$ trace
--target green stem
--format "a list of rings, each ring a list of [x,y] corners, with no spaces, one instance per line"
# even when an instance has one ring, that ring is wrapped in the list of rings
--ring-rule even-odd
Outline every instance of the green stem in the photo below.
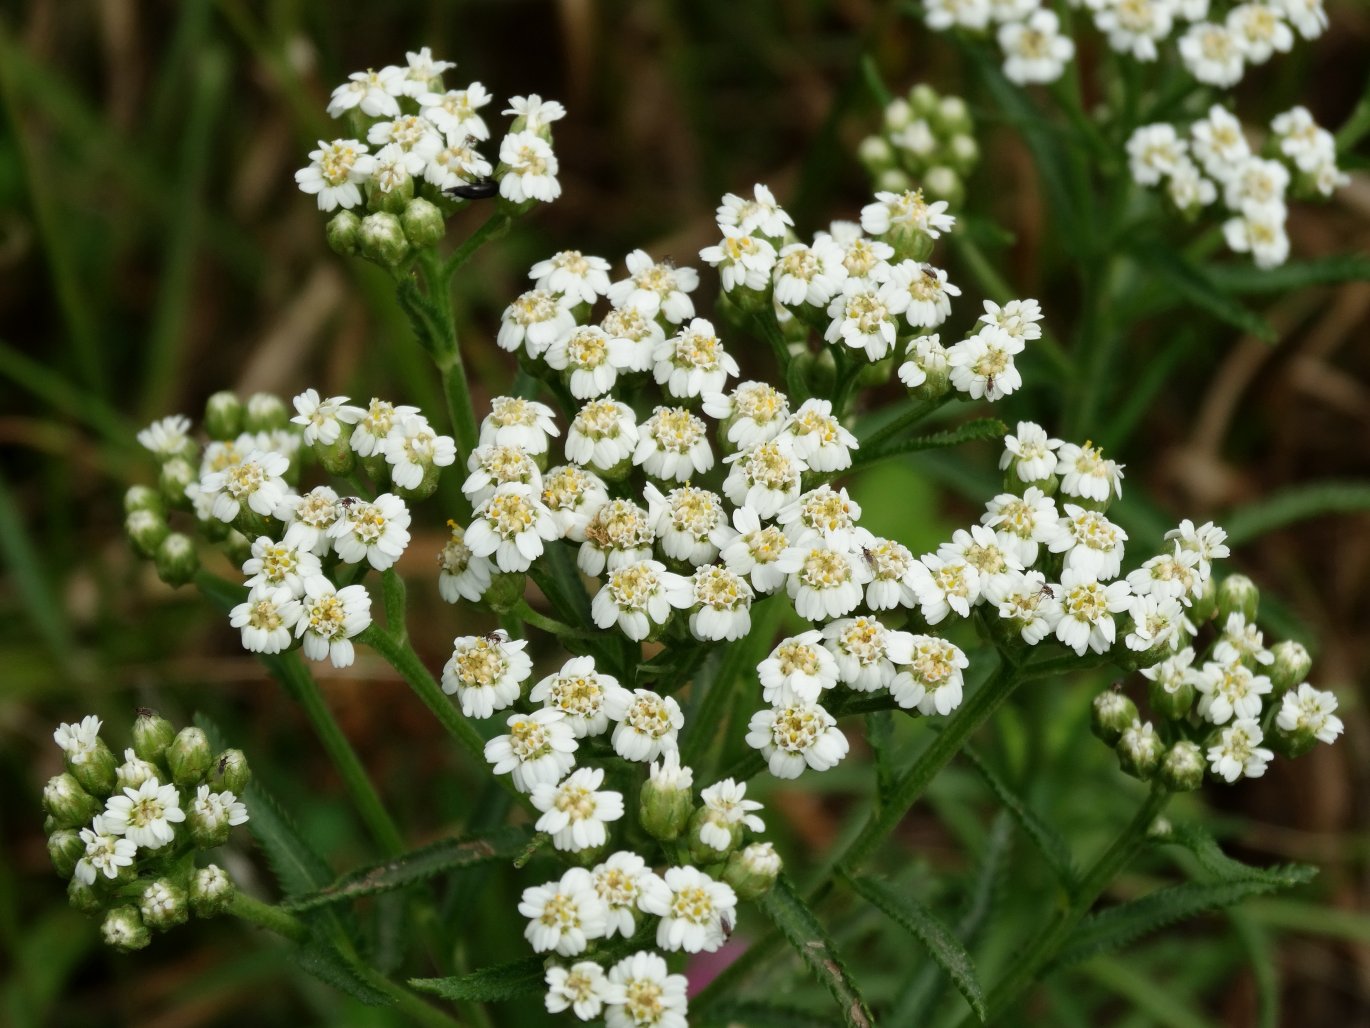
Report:
[[[440,373],[458,450],[459,465],[464,466],[466,459],[477,444],[478,429],[453,314],[450,285],[452,270],[450,263],[442,263],[433,249],[419,251],[418,263],[423,272],[433,323],[432,355]],[[417,315],[405,307],[412,320]],[[421,325],[415,324],[416,331],[421,331]]]
[[[440,266],[443,284],[447,283],[455,272],[461,268],[485,243],[497,238],[507,232],[513,221],[506,212],[498,211],[489,217],[485,223],[453,252]]]
[[[407,640],[406,603],[406,589],[403,581],[392,567],[385,570],[382,574],[382,583],[383,603],[386,619],[386,628],[389,633],[402,643]]]
[[[596,639],[600,632],[576,628],[564,622],[544,615],[535,610],[525,601],[520,601],[513,610],[513,616],[534,627],[563,638],[583,640]]]
[[[804,382],[801,367],[793,358],[783,334],[772,313],[756,314],[753,321],[770,346],[782,376],[786,383],[786,389],[792,405],[797,405],[807,398],[808,392]]]
[[[898,416],[866,437],[859,440],[861,450],[877,450],[881,444],[922,420],[954,397],[950,390],[942,396],[917,404],[903,414]]]
[[[236,889],[229,902],[226,912],[256,926],[273,932],[293,942],[301,942],[308,936],[309,930],[305,923],[295,916],[275,906],[261,902]]]

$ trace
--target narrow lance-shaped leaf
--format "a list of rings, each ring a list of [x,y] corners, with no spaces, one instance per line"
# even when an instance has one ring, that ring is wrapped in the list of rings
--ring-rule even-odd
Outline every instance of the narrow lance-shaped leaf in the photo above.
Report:
[[[1073,888],[1077,874],[1069,847],[1061,836],[1041,819],[981,758],[971,747],[964,749],[965,756],[1042,854],[1060,882],[1068,889]]]
[[[332,948],[322,941],[311,939],[293,950],[294,959],[300,968],[327,984],[363,1003],[372,1006],[388,1006],[394,1004],[391,998],[367,982]]]
[[[1300,521],[1330,514],[1370,511],[1370,481],[1326,481],[1305,484],[1277,492],[1263,499],[1245,505],[1223,521],[1231,545],[1243,544],[1266,533]]]
[[[463,975],[440,978],[410,978],[409,985],[415,989],[456,1001],[489,1002],[502,1002],[539,991],[544,987],[544,959],[539,956],[531,956],[522,959],[482,969]]]
[[[1155,241],[1139,241],[1130,248],[1134,256],[1179,296],[1218,319],[1266,342],[1273,342],[1276,335],[1274,328],[1264,319],[1237,301],[1202,268],[1175,251]]]
[[[1233,294],[1283,293],[1311,286],[1370,280],[1370,256],[1355,254],[1340,254],[1312,260],[1290,262],[1275,268],[1263,269],[1244,262],[1237,262],[1215,266],[1208,269],[1210,276],[1217,285]]]

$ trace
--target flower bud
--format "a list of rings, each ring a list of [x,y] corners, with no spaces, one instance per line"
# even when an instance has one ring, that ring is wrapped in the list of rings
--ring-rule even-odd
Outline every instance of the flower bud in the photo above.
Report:
[[[886,129],[892,133],[898,132],[908,126],[915,116],[912,106],[906,99],[896,98],[887,105],[884,111],[884,124]]]
[[[522,572],[504,572],[494,571],[491,576],[491,583],[482,597],[482,601],[497,613],[506,613],[513,610],[523,598],[526,584],[526,575]]]
[[[85,854],[85,845],[76,829],[69,828],[55,830],[47,839],[48,850],[53,865],[58,875],[65,879],[70,879],[74,872],[76,864]]]
[[[1176,792],[1196,790],[1202,783],[1206,767],[1203,751],[1196,743],[1182,740],[1174,744],[1166,753],[1161,764],[1159,774],[1160,781],[1168,789]]]
[[[901,168],[891,167],[880,172],[876,175],[874,184],[877,191],[886,191],[900,193],[912,188],[912,182],[908,175]]]
[[[1148,701],[1152,710],[1158,715],[1169,720],[1178,720],[1185,717],[1192,706],[1195,696],[1194,685],[1184,676],[1166,678],[1158,675],[1157,680],[1150,681],[1148,688]]]
[[[144,924],[150,928],[163,931],[185,922],[189,916],[189,905],[186,891],[168,878],[159,878],[146,886],[140,896],[138,910]]]
[[[1219,624],[1225,624],[1228,617],[1233,613],[1241,613],[1248,623],[1255,623],[1259,602],[1259,591],[1255,584],[1249,577],[1239,574],[1227,575],[1217,587],[1217,607]]]
[[[925,83],[915,84],[909,91],[908,96],[909,103],[913,111],[919,116],[928,117],[938,113],[941,99],[935,89]]]
[[[1275,644],[1271,649],[1274,661],[1266,670],[1272,685],[1273,696],[1278,697],[1306,679],[1312,665],[1312,659],[1307,649],[1300,643],[1289,639]]]
[[[779,875],[782,865],[781,859],[770,842],[758,842],[730,854],[722,877],[734,890],[739,898],[745,901],[757,899],[769,892]]]
[[[110,909],[103,920],[101,932],[105,943],[116,949],[127,952],[135,951],[146,947],[151,939],[151,933],[142,921],[138,909],[130,905]]]
[[[242,751],[236,748],[223,751],[214,760],[206,780],[213,790],[217,792],[227,791],[241,796],[251,779],[251,772],[246,758]]]
[[[231,564],[240,566],[252,557],[252,538],[257,538],[266,532],[253,532],[251,537],[236,529],[232,529],[225,534],[221,544],[224,552]]]
[[[1115,748],[1121,768],[1124,772],[1145,781],[1151,778],[1159,765],[1165,749],[1151,722],[1142,723],[1135,719],[1123,732]]]
[[[59,828],[79,828],[85,826],[102,808],[102,804],[85,790],[72,774],[64,773],[51,778],[45,786],[42,799],[43,808],[53,819],[54,824]]]
[[[1204,580],[1199,590],[1194,596],[1188,612],[1189,619],[1196,627],[1200,627],[1213,617],[1217,609],[1217,595],[1216,584],[1211,576]]]
[[[126,516],[124,524],[126,534],[134,550],[141,556],[148,559],[153,558],[159,545],[167,537],[169,530],[165,517],[160,513],[145,509],[132,511]]]
[[[925,191],[931,199],[945,201],[953,208],[961,206],[965,198],[965,189],[960,177],[956,171],[945,165],[937,165],[927,170],[923,179]]]
[[[401,224],[405,235],[411,246],[417,249],[432,247],[442,240],[446,233],[446,222],[441,211],[432,203],[422,198],[416,198],[409,201],[405,207],[401,216]]]
[[[894,152],[888,141],[882,136],[875,135],[865,138],[858,147],[858,156],[861,161],[871,173],[878,173],[892,166],[894,162]]]
[[[158,575],[162,581],[171,586],[176,587],[188,584],[194,577],[199,568],[199,559],[193,540],[183,533],[174,532],[167,535],[158,548],[155,557],[155,564]]]
[[[957,135],[950,140],[946,152],[946,159],[952,167],[963,175],[971,170],[978,162],[980,154],[978,144],[972,135]]]
[[[1099,694],[1093,701],[1091,715],[1091,727],[1095,735],[1112,747],[1119,742],[1123,733],[1138,717],[1138,712],[1134,703],[1118,689],[1114,688]]]
[[[398,217],[391,213],[383,212],[369,215],[362,220],[360,231],[361,252],[366,258],[384,266],[393,266],[399,264],[409,252],[410,247]]]
[[[127,749],[125,753],[125,762],[116,769],[116,782],[115,791],[121,793],[126,788],[137,789],[143,782],[153,778],[161,779],[161,774],[155,765],[139,757],[133,749]]]
[[[727,824],[716,812],[704,806],[694,810],[688,824],[687,840],[692,861],[700,866],[723,860],[742,843],[745,827],[740,823]],[[721,849],[713,843],[721,840],[726,835],[726,841]]]
[[[343,256],[355,256],[360,252],[359,235],[361,219],[351,211],[343,210],[332,217],[327,223],[325,232],[328,245],[335,252]]]
[[[693,806],[692,788],[693,774],[691,768],[680,766],[678,754],[674,751],[664,755],[660,762],[651,764],[649,780],[642,787],[640,798],[640,822],[645,830],[656,839],[665,841],[677,838],[689,822]]]
[[[115,789],[117,760],[103,739],[97,737],[89,751],[81,753],[78,758],[68,754],[65,761],[66,768],[84,790],[96,797],[106,797]]]
[[[960,96],[946,96],[941,99],[937,109],[932,118],[934,124],[942,135],[968,134],[973,128],[966,102]]]
[[[165,757],[175,784],[181,788],[192,786],[202,779],[211,766],[212,754],[208,740],[204,732],[197,727],[189,726],[180,731],[166,750]]]
[[[124,493],[123,507],[125,514],[131,514],[136,511],[145,510],[161,515],[166,509],[161,495],[157,490],[145,485],[133,485]]]
[[[132,728],[133,750],[138,758],[155,764],[161,761],[167,748],[172,742],[176,735],[174,727],[169,721],[150,709],[140,708]]]
[[[224,870],[216,865],[212,864],[195,870],[191,878],[189,893],[189,901],[191,909],[195,916],[203,918],[217,916],[226,910],[232,898],[235,888],[232,881]]]
[[[249,432],[267,432],[288,428],[290,424],[290,414],[281,398],[275,394],[264,392],[257,392],[250,396],[245,404],[244,415],[244,429]]]
[[[350,475],[356,466],[356,455],[350,443],[356,426],[342,422],[337,438],[329,445],[317,439],[313,445],[314,452],[322,467],[331,474],[343,477]]]
[[[190,505],[185,489],[198,479],[198,474],[193,464],[185,458],[175,457],[163,463],[159,473],[159,488],[167,506],[179,509],[188,509]]]
[[[225,390],[212,395],[207,399],[203,423],[207,434],[214,440],[225,441],[235,439],[243,430],[243,410],[241,402],[235,393]]]
[[[84,882],[73,876],[69,881],[67,889],[68,902],[73,909],[85,914],[97,914],[105,909],[105,895],[101,880],[91,883]]]

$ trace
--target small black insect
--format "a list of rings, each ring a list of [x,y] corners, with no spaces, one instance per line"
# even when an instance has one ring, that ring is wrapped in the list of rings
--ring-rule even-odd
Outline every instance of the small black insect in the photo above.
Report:
[[[497,180],[492,178],[485,178],[469,183],[448,187],[443,191],[456,198],[471,200],[488,199],[494,197],[499,192],[499,184]]]
[[[868,565],[874,567],[876,563],[876,555],[872,549],[863,546],[861,549],[861,554]]]
[[[730,939],[733,933],[735,925],[732,917],[726,914],[721,917],[721,926],[725,940]]]
[[[1039,591],[1039,597],[1048,597],[1055,598],[1056,594],[1055,589],[1051,584],[1044,584]]]
[[[497,629],[485,635],[484,638],[486,642],[496,645],[502,645],[509,640],[505,632]]]
[[[345,508],[349,508],[356,503],[359,502],[359,498],[355,497],[344,497],[338,501],[341,506]]]
[[[225,772],[228,761],[228,755],[220,756],[218,763],[218,774],[222,776]]]

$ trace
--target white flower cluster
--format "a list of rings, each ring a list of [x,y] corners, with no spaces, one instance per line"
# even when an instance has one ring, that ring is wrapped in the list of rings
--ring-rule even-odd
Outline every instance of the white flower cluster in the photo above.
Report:
[[[926,194],[934,200],[943,200],[958,208],[964,199],[964,181],[979,161],[979,148],[974,136],[974,126],[966,102],[958,96],[941,96],[929,85],[921,83],[911,88],[906,96],[897,97],[885,107],[879,132],[864,139],[857,149],[858,157],[874,180],[876,189],[898,193],[909,189],[914,181],[920,182]]]
[[[514,124],[499,144],[497,169],[477,147],[491,136],[481,111],[493,98],[478,81],[458,89],[445,88],[442,76],[456,64],[434,59],[427,47],[407,54],[407,64],[354,73],[333,92],[327,111],[333,118],[345,118],[356,137],[322,141],[310,155],[311,164],[295,174],[303,192],[316,195],[320,210],[350,209],[362,205],[369,198],[413,196],[415,182],[427,183],[440,198],[445,190],[478,184],[493,176],[499,180],[499,194],[515,204],[533,200],[549,202],[559,196],[558,165],[548,126],[566,115],[561,104],[534,96],[512,98],[504,113],[515,116]]]
[[[1085,10],[1114,51],[1141,62],[1156,61],[1160,55],[1159,45],[1174,37],[1179,59],[1193,78],[1206,85],[1229,88],[1239,83],[1248,67],[1263,64],[1275,54],[1292,50],[1296,32],[1307,40],[1319,37],[1329,24],[1322,0],[1253,0],[1226,6],[1226,15],[1217,21],[1209,0],[1070,0],[1071,6]],[[935,30],[961,29],[982,32],[997,24],[997,39],[1005,58],[1004,71],[1009,79],[1020,84],[1054,82],[1075,53],[1074,40],[1062,35],[1058,16],[1044,0],[926,0],[926,23]]]
[[[1298,106],[1273,118],[1268,158],[1254,152],[1239,120],[1222,105],[1213,105],[1206,116],[1192,123],[1184,136],[1169,122],[1138,127],[1126,144],[1132,179],[1142,186],[1164,187],[1173,206],[1190,218],[1219,199],[1232,216],[1222,225],[1228,244],[1234,252],[1248,253],[1260,268],[1280,266],[1288,258],[1290,246],[1286,228],[1288,194],[1326,198],[1350,179],[1338,168],[1335,139],[1328,131],[1316,125],[1307,109]]]

